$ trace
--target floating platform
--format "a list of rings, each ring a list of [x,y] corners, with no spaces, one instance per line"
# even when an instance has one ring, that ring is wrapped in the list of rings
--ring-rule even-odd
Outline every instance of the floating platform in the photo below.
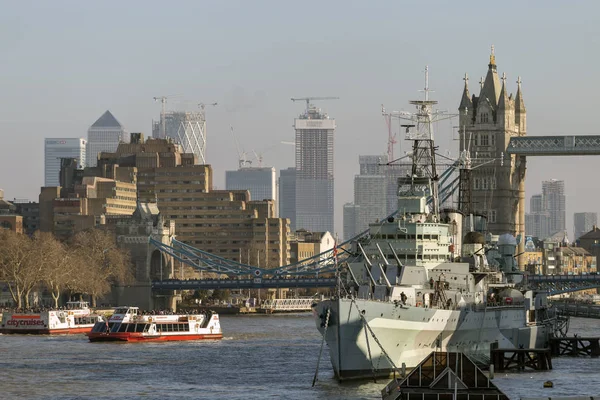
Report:
[[[518,371],[533,370],[552,370],[551,352],[550,348],[538,349],[492,348],[490,350],[490,357],[491,363],[496,371],[500,372],[514,370]]]
[[[553,356],[570,356],[575,357],[584,356],[588,356],[595,358],[600,356],[600,337],[580,337],[575,335],[570,337],[554,337],[550,339],[550,348]]]
[[[462,353],[452,352],[432,352],[403,379],[393,379],[382,391],[382,400],[398,400],[402,399],[419,400],[429,400],[452,399],[456,391],[456,400],[467,400],[471,399],[484,400],[509,400],[508,396],[492,383],[484,373],[469,357]]]

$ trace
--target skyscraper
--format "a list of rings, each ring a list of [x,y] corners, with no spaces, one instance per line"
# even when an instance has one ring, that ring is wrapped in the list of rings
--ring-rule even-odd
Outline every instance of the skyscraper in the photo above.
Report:
[[[548,237],[553,233],[549,231],[549,213],[545,207],[542,194],[537,194],[530,197],[530,213],[525,214],[525,229],[526,235],[536,237],[542,240]]]
[[[368,225],[384,218],[388,215],[387,211],[388,205],[388,185],[389,181],[386,175],[386,171],[388,167],[384,165],[388,162],[388,155],[359,155],[360,174],[355,176],[354,181],[354,203],[357,207],[356,224],[356,233],[362,232],[368,228]],[[395,200],[398,197],[394,196]]]
[[[275,167],[245,167],[234,171],[226,171],[225,190],[249,190],[251,198],[251,200],[274,200],[277,205],[276,174]]]
[[[293,233],[296,229],[296,170],[294,166],[289,168],[280,170],[279,185],[279,214],[280,218],[286,218],[290,220],[290,228]]]
[[[349,240],[354,237],[359,233],[358,221],[360,213],[360,206],[353,203],[346,203],[343,207],[343,240],[345,241]]]
[[[334,140],[335,120],[310,104],[308,109],[294,121],[296,150],[296,229],[304,229],[315,232],[334,232]]]
[[[129,137],[123,126],[119,122],[108,109],[88,130],[88,136],[86,154],[87,160],[86,165],[89,167],[95,167],[97,164],[97,157],[100,152],[115,152],[120,142],[128,142]]]
[[[199,112],[168,112],[161,115],[161,120],[153,122],[153,138],[170,138],[175,142],[181,144],[184,152],[196,154],[199,164],[206,164],[206,124],[204,111]]]
[[[583,212],[579,213],[574,213],[574,239],[577,240],[581,236],[593,230],[594,226],[597,226],[597,213],[593,212]]]
[[[559,181],[555,179],[542,182],[542,196],[543,206],[549,214],[548,228],[551,235],[560,232],[564,232],[566,229],[566,199],[564,193],[564,181]]]
[[[45,181],[44,186],[59,186],[59,176],[61,165],[61,158],[74,158],[82,169],[86,163],[86,140],[82,138],[46,138],[44,152],[44,171]]]

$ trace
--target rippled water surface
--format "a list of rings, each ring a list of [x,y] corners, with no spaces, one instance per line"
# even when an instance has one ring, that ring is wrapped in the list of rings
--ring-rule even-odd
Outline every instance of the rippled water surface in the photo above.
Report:
[[[309,314],[262,316],[221,316],[225,340],[213,342],[133,343],[89,343],[84,335],[46,337],[40,336],[0,335],[0,399],[29,399],[130,399],[137,398],[160,399],[329,399],[380,399],[380,391],[388,381],[339,384],[335,381],[326,348],[320,364],[319,380],[315,387],[311,387],[321,343],[321,339]],[[578,358],[558,358],[553,360],[554,370],[547,372],[530,372],[519,374],[497,374],[494,382],[513,399],[536,396],[583,395],[600,395],[600,359]],[[584,319],[572,319],[570,332],[588,336],[600,335],[600,320]],[[542,385],[545,380],[552,380],[556,386],[552,389],[544,389]]]

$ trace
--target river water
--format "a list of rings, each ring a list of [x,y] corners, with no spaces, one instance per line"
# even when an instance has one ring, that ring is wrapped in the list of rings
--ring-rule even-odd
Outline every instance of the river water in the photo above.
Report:
[[[221,316],[224,340],[216,342],[125,343],[89,343],[84,335],[52,336],[0,335],[0,399],[138,399],[312,399],[381,399],[380,392],[388,381],[337,384],[334,378],[326,347],[320,364],[319,379],[315,387],[311,386],[317,362],[321,340],[310,314],[283,315]],[[600,359],[580,358],[558,358],[553,360],[554,370],[546,372],[529,372],[518,374],[497,374],[494,381],[512,400],[522,397],[572,395],[600,395]],[[570,332],[585,336],[597,335],[600,331],[600,320],[586,319],[572,319]],[[554,389],[543,389],[543,383],[548,380],[554,381]]]

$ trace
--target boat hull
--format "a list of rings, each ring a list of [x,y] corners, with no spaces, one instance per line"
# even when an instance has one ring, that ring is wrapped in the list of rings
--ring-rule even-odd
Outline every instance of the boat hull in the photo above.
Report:
[[[50,329],[45,328],[39,329],[0,329],[0,333],[5,334],[22,334],[45,335],[51,335],[74,334],[84,334],[90,332],[94,324],[90,324],[83,326],[66,328]]]
[[[87,335],[91,343],[92,342],[151,342],[174,341],[208,340],[218,340],[222,339],[222,334],[189,334],[167,335],[147,335],[132,333],[90,333]]]
[[[470,308],[451,310],[404,306],[400,304],[368,300],[337,299],[324,301],[315,305],[313,310],[319,331],[325,335],[334,372],[338,380],[365,379],[376,377],[388,377],[394,373],[394,366],[399,369],[403,365],[409,370],[414,367],[433,351],[459,351],[468,355],[481,365],[489,364],[490,345],[497,342],[501,348],[535,348],[546,347],[550,329],[544,325],[527,325],[524,307],[492,307],[475,311]],[[326,332],[325,325],[327,309],[330,313]]]

